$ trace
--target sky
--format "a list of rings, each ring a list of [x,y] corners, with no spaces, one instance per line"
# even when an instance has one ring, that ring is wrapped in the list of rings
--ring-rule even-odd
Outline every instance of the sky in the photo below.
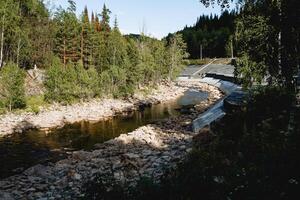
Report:
[[[111,18],[112,16],[111,22],[114,21],[115,16],[117,16],[119,27],[123,34],[134,33],[141,33],[142,29],[146,34],[157,38],[161,38],[167,35],[182,29],[187,25],[189,26],[194,24],[199,16],[203,14],[220,14],[222,9],[218,6],[207,8],[200,3],[199,0],[75,0],[77,7],[77,14],[80,15],[86,5],[90,13],[93,11],[99,13],[102,9],[104,2],[112,13]],[[56,4],[65,7],[68,5],[66,0],[53,0],[52,2]]]

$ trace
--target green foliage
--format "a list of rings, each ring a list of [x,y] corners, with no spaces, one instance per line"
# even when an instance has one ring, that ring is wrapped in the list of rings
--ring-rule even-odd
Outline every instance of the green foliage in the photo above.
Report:
[[[246,88],[251,87],[253,83],[253,82],[260,83],[262,82],[266,69],[266,65],[265,65],[261,62],[257,63],[252,60],[246,55],[245,55],[240,58],[238,58],[235,64],[235,74],[243,78],[240,80],[242,81],[242,85]]]
[[[186,44],[183,40],[182,35],[178,34],[175,34],[174,36],[169,39],[168,44],[169,42],[168,49],[167,57],[168,67],[168,76],[169,80],[171,80],[175,78],[180,72],[182,70],[184,66],[183,64],[183,60],[188,57],[188,53],[186,53]]]
[[[300,64],[299,53],[299,49],[300,43],[299,39],[300,29],[297,25],[300,21],[300,5],[298,0],[259,0],[255,1],[241,0],[239,2],[241,6],[239,10],[239,15],[236,21],[236,31],[235,36],[238,49],[238,56],[242,56],[247,55],[250,61],[257,66],[258,70],[254,71],[262,73],[258,76],[264,77],[268,77],[269,84],[276,85],[282,85],[292,90],[293,88],[293,76],[298,73]],[[224,8],[230,6],[230,0],[200,0],[200,2],[207,6],[213,5],[215,2]],[[259,70],[263,67],[266,70]]]
[[[185,52],[186,46],[180,35],[175,35],[165,40],[159,40],[142,35],[135,37],[124,37],[118,28],[117,19],[114,28],[109,27],[111,11],[104,4],[101,14],[93,13],[90,21],[88,9],[84,9],[81,18],[76,17],[76,3],[72,0],[68,0],[69,6],[65,9],[59,7],[52,17],[42,2],[26,1],[18,4],[10,0],[6,0],[0,4],[2,5],[0,12],[5,18],[0,30],[5,34],[4,41],[4,55],[11,55],[11,57],[5,57],[0,61],[15,60],[20,67],[30,67],[34,65],[44,65],[48,60],[48,67],[44,84],[46,89],[45,99],[48,103],[53,101],[70,103],[74,101],[91,98],[104,95],[118,98],[131,95],[139,88],[150,85],[155,86],[165,79],[173,79],[183,67],[183,59],[187,56]],[[32,42],[33,37],[32,30],[43,35],[36,36],[37,43]],[[30,106],[33,111],[38,112],[38,108]],[[24,29],[20,27],[20,23],[25,23]],[[33,62],[29,61],[33,55]],[[29,19],[33,19],[32,23]],[[16,43],[13,41],[21,41]]]
[[[278,42],[276,38],[278,38],[278,34],[276,30],[270,23],[270,17],[265,15],[263,9],[265,8],[256,7],[250,4],[250,5],[247,4],[241,14],[238,18],[236,24],[236,31],[235,36],[237,39],[237,44],[240,58],[238,62],[238,67],[237,71],[239,75],[243,78],[247,86],[251,86],[253,81],[254,82],[260,83],[263,78],[269,73],[274,79],[278,78],[279,71],[278,62]]]
[[[107,8],[105,4],[104,3],[103,8],[101,14],[102,19],[100,24],[101,28],[101,30],[105,32],[109,32],[111,28],[110,27],[109,22],[110,24],[110,17],[111,11]]]
[[[79,63],[79,64],[75,65],[73,64],[69,64],[65,67],[63,67],[59,60],[56,59],[48,70],[46,75],[45,86],[47,91],[45,95],[46,100],[48,101],[65,102],[70,103],[80,99],[89,99],[99,95],[100,91],[99,90],[98,75],[97,71],[93,68],[89,68],[88,70],[84,69],[83,65]]]
[[[74,101],[74,97],[73,95],[75,90],[74,86],[76,86],[75,82],[76,78],[74,67],[70,66],[66,67],[62,67],[62,65],[59,60],[55,60],[49,69],[46,74],[46,79],[44,83],[47,91],[46,90],[45,99],[48,101],[66,102],[70,102]]]
[[[234,11],[230,13],[228,11],[224,11],[220,16],[215,15],[215,16],[211,15],[209,16],[203,15],[199,17],[194,25],[190,27],[186,27],[181,31],[177,32],[183,35],[183,39],[187,44],[187,50],[190,55],[190,58],[195,59],[200,59],[200,49],[202,44],[202,56],[211,58],[218,57],[224,57],[228,56],[228,52],[227,47],[230,42],[230,36],[234,34],[234,21],[237,15]]]
[[[60,58],[65,66],[70,62],[75,62],[79,61],[80,57],[80,53],[79,51],[81,42],[80,33],[80,29],[79,22],[75,14],[76,8],[73,1],[69,1],[69,6],[67,10],[63,10],[61,7],[55,14],[54,22],[56,23],[55,41],[54,39],[55,44],[54,51]]]
[[[93,48],[92,43],[93,42],[92,40],[93,38],[91,34],[93,34],[92,31],[92,26],[89,20],[89,16],[87,7],[86,6],[82,15],[81,24],[81,62],[82,62],[84,67],[87,68],[91,65],[91,60]]]
[[[0,48],[3,58],[0,58],[0,62],[7,62],[12,61],[16,63],[17,65],[28,68],[32,68],[35,64],[43,67],[45,63],[51,55],[52,51],[50,44],[53,38],[52,35],[52,25],[49,21],[49,13],[43,2],[36,0],[16,1],[8,0],[0,1],[0,14],[1,18],[0,29],[0,44],[3,43],[3,49]]]
[[[75,72],[77,75],[77,79],[75,84],[77,85],[75,93],[76,93],[76,98],[83,99],[90,99],[100,94],[98,78],[98,74],[94,67],[90,67],[90,68],[86,70],[83,66],[83,65],[79,63],[75,67]]]
[[[43,95],[37,95],[39,96],[34,96],[26,97],[26,105],[27,109],[25,109],[36,114],[38,114],[40,112],[40,108],[43,107],[47,106],[47,103],[46,103]]]
[[[25,75],[24,71],[14,64],[13,63],[9,63],[3,67],[0,72],[0,101],[2,106],[6,108],[10,111],[14,109],[23,108],[26,106],[25,98],[24,81]]]

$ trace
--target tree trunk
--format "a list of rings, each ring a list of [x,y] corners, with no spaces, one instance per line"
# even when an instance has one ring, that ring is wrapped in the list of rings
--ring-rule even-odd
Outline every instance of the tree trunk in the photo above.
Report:
[[[17,53],[17,66],[19,66],[19,58],[20,50],[21,46],[20,48],[21,44],[21,39],[18,40]]]
[[[64,37],[63,46],[64,46],[63,49],[63,59],[64,67],[66,67],[66,40]]]
[[[3,53],[4,39],[4,26],[5,16],[3,16],[2,19],[2,24],[1,33],[1,37],[0,52],[0,68],[2,67],[3,63]]]
[[[82,24],[81,40],[81,58],[83,66],[85,67],[84,54],[84,36],[83,35],[84,29]]]
[[[113,64],[115,67],[116,63],[116,47],[114,47],[113,58]]]

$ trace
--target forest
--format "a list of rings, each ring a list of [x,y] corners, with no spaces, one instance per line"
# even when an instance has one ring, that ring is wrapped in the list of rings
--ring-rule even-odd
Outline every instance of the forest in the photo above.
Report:
[[[44,83],[46,90],[44,99],[48,102],[71,102],[81,99],[88,99],[106,94],[110,94],[115,97],[120,97],[132,94],[135,89],[147,85],[154,85],[164,80],[172,80],[183,67],[182,62],[187,55],[185,51],[186,46],[180,34],[176,34],[171,38],[160,40],[142,34],[138,37],[123,36],[119,30],[117,16],[111,21],[111,11],[104,5],[101,13],[89,12],[86,7],[78,19],[76,15],[76,2],[68,0],[69,6],[64,10],[61,6],[51,13],[43,1],[35,0],[16,1],[12,0],[1,0],[0,7],[1,24],[0,29],[0,72],[1,76],[0,83],[0,108],[9,110],[26,107],[26,100],[24,92],[24,78],[26,69],[31,69],[35,67],[46,70],[46,75]]]
[[[234,24],[237,14],[235,10],[231,11],[225,10],[220,16],[216,15],[203,15],[199,17],[194,25],[190,27],[186,27],[182,30],[176,33],[182,34],[183,38],[187,45],[187,49],[191,59],[197,59],[201,58],[201,52],[202,54],[202,58],[212,58],[216,57],[220,58],[229,57],[231,56],[231,44],[233,41],[234,28]],[[202,47],[202,52],[200,51]]]

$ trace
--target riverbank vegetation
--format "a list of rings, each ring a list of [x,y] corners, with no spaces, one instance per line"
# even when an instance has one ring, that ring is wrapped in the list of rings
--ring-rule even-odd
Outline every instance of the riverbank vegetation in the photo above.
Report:
[[[117,16],[111,27],[111,11],[104,5],[101,13],[91,13],[85,8],[80,17],[76,17],[76,5],[74,1],[69,0],[69,5],[66,9],[60,8],[51,13],[43,2],[37,0],[19,1],[5,0],[0,3],[0,13],[2,17],[1,32],[0,67],[1,89],[6,91],[6,93],[1,92],[0,101],[1,110],[12,110],[26,107],[24,88],[25,69],[30,69],[36,67],[46,70],[44,83],[45,89],[45,101],[49,103],[53,102],[68,103],[104,96],[121,97],[132,95],[136,89],[146,86],[154,86],[165,80],[171,80],[177,76],[183,66],[183,59],[187,57],[186,46],[181,35],[177,34],[167,39],[159,40],[142,34],[137,37],[123,36],[118,27]],[[16,81],[5,85],[8,73],[10,78]]]

